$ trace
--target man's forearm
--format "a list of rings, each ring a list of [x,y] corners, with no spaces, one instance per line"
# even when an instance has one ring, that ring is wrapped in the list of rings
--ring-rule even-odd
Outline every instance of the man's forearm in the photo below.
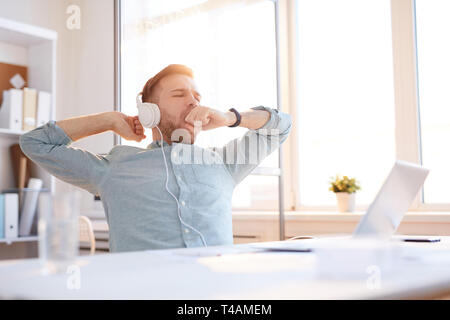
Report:
[[[239,126],[255,130],[260,128],[268,122],[270,118],[270,112],[263,110],[252,110],[248,111],[240,112],[241,116],[241,122]],[[229,112],[228,115],[229,120],[228,125],[233,125],[237,120],[236,116],[233,112]]]
[[[101,133],[106,131],[113,130],[114,126],[114,112],[104,112],[95,114],[71,118],[58,121],[56,123],[74,142],[82,138],[93,135]]]

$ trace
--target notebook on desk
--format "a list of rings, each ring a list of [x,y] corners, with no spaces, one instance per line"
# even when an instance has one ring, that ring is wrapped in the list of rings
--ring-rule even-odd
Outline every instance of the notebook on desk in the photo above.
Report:
[[[312,251],[317,243],[324,244],[321,242],[331,240],[335,241],[364,238],[385,239],[391,239],[401,222],[404,216],[423,184],[430,171],[415,164],[402,161],[396,161],[380,190],[365,214],[362,218],[351,236],[334,237],[323,239],[311,239],[288,241],[265,243],[256,244],[255,247],[271,250],[293,251],[306,252]],[[415,237],[411,236],[404,239],[406,241],[439,241],[438,237]]]

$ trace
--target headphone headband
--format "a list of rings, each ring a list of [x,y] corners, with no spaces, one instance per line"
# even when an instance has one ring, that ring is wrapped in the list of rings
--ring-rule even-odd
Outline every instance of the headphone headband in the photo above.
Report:
[[[137,105],[139,105],[143,103],[142,100],[143,99],[139,96],[142,96],[142,91],[140,94],[139,92],[136,98]]]

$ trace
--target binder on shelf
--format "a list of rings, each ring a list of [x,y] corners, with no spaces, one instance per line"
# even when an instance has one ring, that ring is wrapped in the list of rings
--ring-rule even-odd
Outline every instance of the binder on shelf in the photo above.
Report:
[[[23,90],[23,130],[28,131],[36,128],[36,122],[37,100],[37,89],[25,88]]]
[[[2,105],[0,111],[0,128],[4,128],[16,131],[21,131],[23,126],[23,91],[19,89],[12,89],[8,90],[3,90],[3,100]]]
[[[0,239],[3,239],[4,237],[4,224],[5,214],[4,205],[5,207],[4,200],[4,195],[2,194],[0,194]]]
[[[31,190],[23,193],[23,204],[21,207],[20,219],[19,232],[19,236],[23,237],[24,236],[30,236],[32,226],[36,211],[39,193],[42,187],[43,182],[41,179],[31,178],[30,179],[28,184],[28,188],[33,190]]]
[[[45,124],[50,120],[51,102],[51,94],[48,92],[43,91],[39,91],[38,93],[37,114],[37,121],[36,125],[37,127],[41,126]]]
[[[5,238],[18,238],[18,218],[19,208],[18,193],[5,193],[4,196],[4,234]]]

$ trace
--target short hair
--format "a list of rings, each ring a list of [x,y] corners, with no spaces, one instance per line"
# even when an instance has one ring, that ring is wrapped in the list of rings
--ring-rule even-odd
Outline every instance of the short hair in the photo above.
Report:
[[[151,98],[152,92],[155,87],[160,80],[164,77],[173,74],[180,74],[188,76],[194,79],[193,71],[189,67],[179,64],[171,64],[166,67],[160,71],[146,82],[141,93],[142,95],[142,102],[154,102],[148,100]]]

